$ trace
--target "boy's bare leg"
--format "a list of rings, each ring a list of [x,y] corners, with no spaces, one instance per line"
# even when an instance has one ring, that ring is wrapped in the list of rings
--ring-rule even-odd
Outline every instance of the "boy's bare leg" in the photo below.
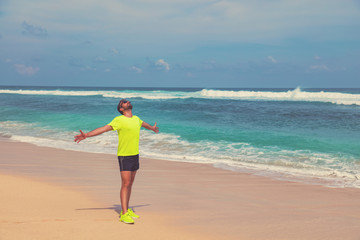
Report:
[[[136,172],[138,171],[131,171],[131,179],[129,191],[127,202],[127,206],[129,207],[129,203],[131,195],[132,188],[135,178]]]
[[[122,183],[120,193],[120,198],[122,209],[123,214],[125,214],[127,211],[130,197],[131,193],[132,179],[132,172],[130,171],[121,171],[121,177]]]

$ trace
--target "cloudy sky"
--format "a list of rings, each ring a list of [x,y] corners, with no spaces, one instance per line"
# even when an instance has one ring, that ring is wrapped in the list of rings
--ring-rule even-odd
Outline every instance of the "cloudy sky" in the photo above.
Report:
[[[65,0],[61,1],[39,0],[0,0],[0,85],[84,86],[149,87],[283,87],[360,87],[360,0],[254,0],[250,1],[240,0],[96,0]]]

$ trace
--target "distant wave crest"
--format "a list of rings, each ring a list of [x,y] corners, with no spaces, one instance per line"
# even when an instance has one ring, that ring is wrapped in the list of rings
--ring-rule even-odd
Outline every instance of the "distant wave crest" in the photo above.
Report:
[[[192,97],[185,92],[180,92],[158,91],[79,91],[51,90],[14,90],[0,89],[0,93],[9,94],[33,95],[47,95],[70,96],[101,96],[111,98],[132,98],[155,99],[167,99],[184,98],[188,98]]]
[[[205,89],[200,92],[202,96],[209,98],[227,98],[232,99],[255,100],[280,101],[296,101],[319,102],[328,102],[336,104],[351,105],[360,105],[360,94],[354,94],[334,92],[326,92],[322,91],[318,92],[309,92],[303,91],[299,88],[298,88],[284,92],[250,91],[235,91],[213,90],[207,90]]]
[[[355,105],[360,106],[360,94],[356,94],[336,92],[326,92],[322,91],[316,92],[312,92],[304,91],[297,87],[296,89],[282,92],[266,91],[249,91],[243,90],[237,91],[204,89],[200,91],[193,92],[171,91],[157,90],[159,91],[140,91],[136,90],[114,91],[79,91],[51,90],[16,90],[0,89],[0,93],[7,94],[38,95],[48,95],[71,96],[100,96],[110,98],[132,98],[155,99],[171,99],[192,98],[215,99],[253,100],[272,101],[294,101],[317,102],[323,102],[346,105]]]

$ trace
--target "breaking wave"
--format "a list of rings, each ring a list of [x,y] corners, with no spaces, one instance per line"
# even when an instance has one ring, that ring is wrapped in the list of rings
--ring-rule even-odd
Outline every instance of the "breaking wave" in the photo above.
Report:
[[[229,90],[219,90],[205,89],[198,91],[168,91],[162,90],[150,91],[152,90],[144,91],[135,90],[113,91],[105,91],[101,90],[97,91],[84,91],[48,90],[20,90],[0,89],[0,94],[10,94],[33,95],[46,95],[69,96],[99,96],[107,98],[138,98],[155,100],[156,99],[174,99],[191,98],[214,99],[225,99],[261,101],[290,101],[313,102],[320,102],[344,105],[355,105],[360,106],[360,94],[321,91],[315,92],[304,91],[299,88],[293,90],[283,91],[255,91],[241,90],[237,91]]]

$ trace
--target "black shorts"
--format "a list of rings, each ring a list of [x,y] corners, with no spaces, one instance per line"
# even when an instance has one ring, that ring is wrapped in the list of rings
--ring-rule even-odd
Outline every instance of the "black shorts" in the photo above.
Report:
[[[139,154],[135,155],[129,156],[118,156],[118,160],[120,168],[120,171],[137,171],[139,168]]]

